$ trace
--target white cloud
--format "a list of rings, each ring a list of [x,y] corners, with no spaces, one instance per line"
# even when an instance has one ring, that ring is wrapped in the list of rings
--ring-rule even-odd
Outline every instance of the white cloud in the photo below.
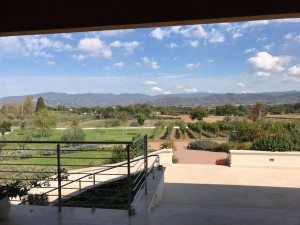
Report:
[[[254,48],[249,48],[245,50],[244,49],[244,53],[251,53],[256,52],[256,49]]]
[[[284,70],[285,68],[284,66],[288,64],[292,59],[292,57],[290,56],[273,56],[266,52],[258,52],[255,57],[251,57],[247,60],[256,67],[260,69],[263,69],[268,71],[272,71],[279,72]]]
[[[190,47],[191,46],[195,48],[198,47],[199,43],[199,41],[195,40],[196,41],[191,41],[190,43]]]
[[[149,63],[150,61],[150,59],[148,57],[145,56],[143,57],[140,58],[146,63]]]
[[[140,58],[142,59],[142,60],[145,64],[149,66],[153,69],[159,69],[160,67],[160,66],[157,61],[156,61],[145,56]]]
[[[248,89],[242,92],[243,93],[256,93],[254,90]]]
[[[85,59],[85,56],[83,54],[75,55],[77,54],[73,55],[72,54],[72,58],[78,61],[81,61]]]
[[[124,42],[116,41],[110,44],[111,47],[121,48],[120,47],[124,48],[124,50],[125,50],[127,54],[129,54],[133,53],[134,49],[138,47],[140,44],[140,43],[136,41],[128,42]]]
[[[271,75],[271,73],[262,71],[259,71],[255,73],[256,76],[265,77],[267,77]]]
[[[169,91],[164,91],[163,94],[171,94],[171,92]]]
[[[216,61],[212,59],[211,59],[206,60],[210,63],[212,63]]]
[[[238,83],[237,86],[240,87],[245,87],[245,84],[242,83]]]
[[[286,40],[290,40],[300,42],[300,35],[295,35],[291,33],[286,34],[284,37]]]
[[[243,36],[243,34],[238,32],[236,32],[232,34],[232,38],[235,39],[239,38]]]
[[[150,33],[150,36],[159,40],[163,40],[164,37],[168,37],[170,33],[170,31],[166,29],[156,28]]]
[[[152,87],[149,91],[155,93],[161,93],[165,91],[161,88],[154,86],[156,87]]]
[[[51,66],[55,65],[57,64],[53,61],[47,61],[47,64]]]
[[[300,23],[300,18],[293,18],[291,19],[281,19],[271,20],[271,22],[278,23]]]
[[[191,25],[193,26],[189,26],[185,29],[182,29],[178,30],[179,33],[186,37],[192,37],[197,38],[204,39],[208,37],[208,35],[207,30],[206,32],[202,25]]]
[[[155,28],[150,34],[150,36],[159,40],[163,40],[165,37],[169,37],[172,33],[177,34],[183,35],[184,37],[195,38],[204,39],[208,38],[208,34],[205,30],[202,25],[190,25],[192,26],[187,26],[184,28],[183,28],[180,26],[174,26],[170,28],[164,28],[166,29],[159,28]]]
[[[90,33],[94,35],[94,37],[109,37],[118,36],[122,36],[126,34],[130,33],[134,31],[133,29],[125,29],[123,30],[112,30],[102,31],[92,32]]]
[[[200,65],[200,63],[195,63],[197,64],[191,63],[189,63],[185,65],[187,69],[192,69],[190,70],[198,68]]]
[[[136,62],[133,64],[137,67],[141,67],[141,63],[140,62]]]
[[[147,80],[142,83],[145,85],[155,85],[158,83],[153,81]]]
[[[67,33],[62,33],[58,35],[60,35],[60,36],[66,39],[73,40],[74,39],[72,35],[73,34]]]
[[[112,65],[115,67],[121,68],[125,66],[123,62],[117,62]]]
[[[294,76],[289,76],[286,74],[285,74],[282,80],[285,82],[290,83],[296,83],[300,82],[300,77]]]
[[[274,43],[270,43],[269,45],[266,45],[262,47],[267,50],[271,50],[271,49],[274,45]]]
[[[299,64],[297,65],[296,65],[292,67],[291,66],[288,70],[288,74],[294,76],[300,76],[300,64]]]
[[[244,29],[263,25],[268,25],[269,23],[269,21],[267,20],[258,20],[256,21],[249,21],[242,24],[242,26]]]
[[[160,67],[161,66],[157,63],[159,62],[153,61],[151,63],[151,68],[154,69],[159,69]]]
[[[292,33],[289,33],[285,35],[284,38],[284,39],[291,40],[295,37],[294,36]]]
[[[186,93],[197,93],[198,91],[198,89],[196,88],[185,88],[182,90]]]
[[[257,37],[257,42],[262,42],[267,40],[269,38],[265,37],[259,37],[258,39]]]
[[[180,47],[175,43],[172,42],[168,44],[165,46],[172,49],[173,48],[175,48]]]
[[[39,35],[31,36],[9,37],[4,37],[0,38],[0,56],[9,57],[29,57],[33,56],[36,57],[49,58],[54,57],[54,52],[58,52],[67,50],[71,50],[73,48],[69,44],[65,44],[59,41],[54,41],[47,38]]]
[[[209,42],[214,43],[221,43],[225,41],[225,39],[224,35],[215,29],[213,28],[210,34]]]
[[[112,53],[109,47],[110,46],[105,45],[100,39],[96,38],[84,38],[80,40],[78,45],[78,49],[82,51],[87,52],[89,53],[91,57],[97,57],[101,56],[106,58],[110,58],[112,55]]]

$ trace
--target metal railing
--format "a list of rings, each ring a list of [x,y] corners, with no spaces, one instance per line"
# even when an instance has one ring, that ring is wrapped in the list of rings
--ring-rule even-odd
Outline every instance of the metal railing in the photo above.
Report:
[[[54,205],[58,206],[58,211],[61,212],[63,206],[69,206],[99,208],[108,208],[127,209],[130,216],[135,212],[132,202],[141,188],[144,188],[144,193],[147,194],[147,177],[150,172],[154,172],[153,168],[155,164],[159,159],[157,155],[148,156],[147,141],[147,135],[143,135],[132,141],[108,142],[72,142],[50,141],[17,141],[1,140],[0,144],[2,148],[0,156],[0,185],[10,185],[17,181],[20,187],[26,187],[31,186],[29,194],[21,199],[11,198],[12,204],[25,204]]]

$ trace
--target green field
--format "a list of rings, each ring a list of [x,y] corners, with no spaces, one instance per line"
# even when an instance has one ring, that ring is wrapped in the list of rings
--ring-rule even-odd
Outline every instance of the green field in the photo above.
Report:
[[[74,169],[85,167],[95,166],[99,166],[106,162],[106,157],[107,159],[111,157],[111,152],[107,152],[109,151],[104,152],[99,150],[100,151],[87,151],[76,153],[61,155],[61,167],[66,168],[69,170]],[[36,158],[30,158],[24,159],[10,160],[9,163],[22,164],[32,164],[42,166],[47,166],[47,165],[56,167],[57,163],[56,155],[53,155],[55,156]],[[83,159],[85,158],[90,158],[88,159]]]
[[[147,134],[149,139],[152,134],[152,128],[141,128],[143,129],[138,128],[129,129],[117,128],[99,129],[101,128],[97,129],[86,129],[83,131],[87,134],[86,135],[85,141],[131,141],[133,136],[139,135],[142,134]],[[64,130],[60,130],[54,129],[49,137],[37,138],[33,140],[40,141],[60,141],[63,131]],[[5,134],[5,139],[10,140],[21,140],[22,138],[22,132],[19,130],[14,130],[14,131],[6,135]]]

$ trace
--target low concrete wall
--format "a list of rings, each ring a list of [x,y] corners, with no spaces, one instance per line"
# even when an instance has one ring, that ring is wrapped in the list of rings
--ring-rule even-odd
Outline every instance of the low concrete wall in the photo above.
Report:
[[[161,149],[163,150],[159,150],[151,153],[148,155],[159,155],[159,164],[162,165],[168,165],[172,164],[172,161],[173,153],[172,149]]]
[[[266,151],[244,150],[229,150],[230,153],[229,158],[229,163],[231,167],[254,167],[287,168],[300,168],[300,152],[272,152]]]

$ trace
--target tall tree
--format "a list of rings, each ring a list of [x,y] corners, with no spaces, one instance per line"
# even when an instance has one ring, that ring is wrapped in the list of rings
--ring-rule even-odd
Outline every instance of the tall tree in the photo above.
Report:
[[[12,126],[11,122],[7,121],[3,120],[5,121],[0,122],[0,131],[2,135],[3,139],[4,139],[5,132],[7,132],[11,131],[11,124]]]
[[[44,137],[49,136],[51,132],[51,129],[55,127],[57,123],[57,118],[54,112],[50,111],[47,109],[40,109],[39,111],[35,113],[32,119],[32,125],[36,130],[37,128],[38,135]]]
[[[140,126],[143,126],[145,121],[147,118],[144,114],[140,113],[138,113],[137,116],[137,121]]]
[[[35,110],[33,101],[33,97],[31,96],[26,96],[26,97],[23,103],[22,104],[22,115],[31,115],[34,111]]]
[[[2,107],[1,111],[3,115],[12,115],[16,116],[20,115],[20,105],[18,103],[14,102],[8,102],[6,103],[2,106]]]
[[[248,119],[252,120],[253,122],[260,118],[262,113],[263,105],[263,103],[259,102],[258,101],[255,105],[251,106],[249,106],[247,115]]]
[[[122,111],[119,115],[119,117],[118,117],[121,122],[122,122],[123,126],[123,140],[124,138],[124,131],[126,136],[127,136],[125,128],[125,125],[129,119],[128,113],[126,111]]]
[[[43,97],[39,97],[37,100],[36,108],[36,112],[37,112],[42,109],[45,109],[46,107],[46,105],[45,105]]]

